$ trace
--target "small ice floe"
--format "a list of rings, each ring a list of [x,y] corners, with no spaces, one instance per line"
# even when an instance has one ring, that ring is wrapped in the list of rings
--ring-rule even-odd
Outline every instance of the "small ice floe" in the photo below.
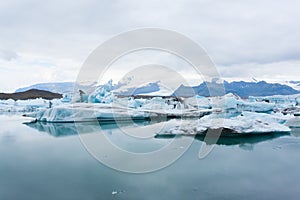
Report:
[[[275,150],[281,150],[283,148],[280,146],[273,146],[272,149]]]
[[[113,190],[112,193],[113,196],[124,193],[126,191],[124,190]]]

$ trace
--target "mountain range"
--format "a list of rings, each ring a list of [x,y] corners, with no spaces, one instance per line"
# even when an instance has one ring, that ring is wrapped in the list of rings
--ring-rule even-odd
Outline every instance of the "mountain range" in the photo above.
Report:
[[[219,83],[213,82],[204,82],[197,86],[190,87],[181,85],[173,94],[175,96],[193,96],[196,94],[202,96],[211,96],[211,94],[218,94],[218,93],[222,94],[222,89],[224,89],[226,94],[231,93],[235,94],[243,98],[246,98],[250,96],[261,96],[284,95],[291,95],[300,93],[300,91],[296,90],[289,86],[277,83],[268,83],[264,81],[256,82],[248,82],[240,81],[230,82],[224,81],[223,85]]]
[[[68,94],[73,92],[74,84],[74,82],[52,82],[50,83],[40,83],[36,84],[26,87],[20,88],[15,91],[16,93],[19,92],[24,92],[29,90],[32,89],[42,90],[51,92],[56,93],[64,94]]]
[[[136,87],[127,87],[123,85],[116,85],[116,92],[118,95],[131,96],[144,95],[167,96],[181,96],[185,97],[197,95],[204,96],[212,96],[225,93],[232,93],[244,98],[251,96],[260,96],[283,95],[291,95],[300,93],[297,87],[300,85],[300,81],[291,81],[286,84],[272,83],[268,83],[264,81],[254,82],[237,81],[231,82],[224,81],[223,84],[215,82],[204,82],[196,86],[187,86],[181,85],[173,92],[168,93],[164,87],[160,84],[160,80],[152,83],[148,83],[142,86]],[[56,93],[65,94],[70,94],[73,92],[74,84],[73,82],[58,82],[56,83],[42,83],[33,85],[28,87],[17,89],[16,92],[20,92],[25,91],[29,89],[36,89],[48,91]],[[295,88],[291,87],[292,84]]]

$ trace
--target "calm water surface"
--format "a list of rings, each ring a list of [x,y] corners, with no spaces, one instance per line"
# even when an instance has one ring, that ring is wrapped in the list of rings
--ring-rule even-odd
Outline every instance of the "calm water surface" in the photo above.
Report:
[[[0,120],[0,200],[24,199],[37,200],[60,199],[64,200],[73,199],[97,200],[106,199],[236,199],[300,199],[300,136],[300,130],[294,129],[291,134],[285,135],[276,134],[252,137],[234,138],[221,138],[209,156],[201,160],[198,157],[199,150],[203,142],[203,138],[197,137],[187,152],[176,162],[170,166],[156,172],[144,174],[133,174],[123,173],[109,168],[95,160],[85,149],[76,133],[75,125],[69,124],[59,124],[55,125],[39,124],[31,125],[21,124],[27,119],[17,116],[9,116],[1,115]],[[173,138],[154,138],[146,140],[138,140],[123,135],[114,125],[106,124],[102,126],[110,139],[121,147],[133,151],[146,152],[161,148],[170,142]]]

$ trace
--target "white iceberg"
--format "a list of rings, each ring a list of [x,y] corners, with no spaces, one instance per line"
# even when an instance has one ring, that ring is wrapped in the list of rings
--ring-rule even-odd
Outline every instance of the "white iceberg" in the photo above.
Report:
[[[136,119],[147,119],[150,115],[149,113],[141,112],[137,110],[130,109],[126,109],[121,107],[115,107],[110,104],[96,104],[76,103],[78,104],[58,106],[48,109],[42,110],[33,114],[25,115],[34,118],[38,121],[45,122],[74,122],[93,121],[97,119],[106,120],[110,120],[115,119],[113,120]]]
[[[60,99],[47,100],[39,98],[35,99],[23,100],[18,100],[16,101],[12,99],[4,100],[0,100],[0,111],[3,112],[33,112],[53,106],[57,106],[63,103],[61,101]]]
[[[292,130],[283,124],[286,121],[278,116],[266,114],[244,112],[240,115],[235,117],[227,118],[215,118],[209,115],[202,118],[198,120],[189,121],[185,122],[180,126],[176,126],[163,134],[176,134],[187,135],[206,134],[209,129],[218,129],[222,128],[231,134],[257,134],[279,132],[288,132]]]
[[[54,107],[50,109],[43,109],[35,113],[27,114],[26,116],[35,118],[36,121],[49,122],[75,122],[84,121],[105,120],[119,120],[142,119],[154,119],[158,118],[163,119],[181,117],[193,118],[198,117],[198,118],[211,113],[213,110],[193,110],[187,109],[183,110],[177,109],[168,109],[164,110],[150,106],[151,109],[145,109],[141,108],[137,109],[127,108],[129,107],[123,107],[113,104],[103,104],[79,103],[74,104],[68,104]]]
[[[197,95],[194,97],[186,98],[184,101],[185,104],[198,109],[210,109],[212,106],[210,100],[208,98],[201,96]]]
[[[113,99],[113,95],[112,93],[113,87],[112,80],[111,80],[107,83],[101,86],[96,87],[95,91],[92,92],[88,97],[88,102],[91,103],[112,103]]]
[[[298,94],[294,95],[278,95],[262,97],[256,97],[250,96],[249,99],[250,102],[265,102],[274,103],[276,108],[280,109],[284,108],[293,107],[299,105],[300,105],[300,95]]]
[[[293,128],[296,127],[300,127],[300,118],[298,115],[297,117],[291,118],[286,121],[285,125]]]
[[[210,97],[208,98],[196,96],[194,97],[185,99],[186,104],[196,108],[216,108],[221,109],[225,112],[231,110],[238,112],[246,111],[257,112],[269,112],[273,111],[275,107],[274,103],[250,101],[242,99],[239,97],[233,94],[229,93],[221,97]]]

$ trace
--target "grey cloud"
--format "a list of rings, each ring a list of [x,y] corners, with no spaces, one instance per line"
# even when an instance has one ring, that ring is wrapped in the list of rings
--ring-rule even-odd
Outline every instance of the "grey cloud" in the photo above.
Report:
[[[205,47],[216,62],[223,65],[252,62],[264,63],[294,59],[300,59],[300,47],[297,43],[300,38],[300,28],[297,24],[300,17],[298,10],[300,3],[295,0],[288,0],[282,3],[269,0],[237,1],[230,0],[218,1],[160,1],[156,0],[152,1],[118,0],[120,1],[60,1],[42,2],[30,1],[14,3],[7,2],[2,5],[0,21],[3,30],[0,34],[2,42],[7,46],[17,47],[23,50],[40,51],[57,56],[64,55],[69,57],[82,55],[81,60],[94,48],[103,41],[111,36],[120,32],[139,27],[159,27],[175,30],[190,36]]]
[[[163,1],[159,0],[146,1],[132,0],[104,0],[100,1],[92,0],[85,0],[73,1],[69,0],[61,1],[56,0],[47,2],[30,0],[26,1],[19,1],[14,0],[0,2],[0,43],[2,49],[12,49],[19,53],[26,53],[49,57],[54,60],[70,59],[76,62],[78,69],[89,54],[104,41],[121,32],[142,27],[156,27],[174,30],[186,35],[202,45],[214,61],[225,70],[228,76],[238,76],[236,66],[247,67],[247,63],[256,63],[261,65],[270,63],[300,60],[300,26],[298,25],[300,17],[300,2],[296,0],[277,1],[267,0],[245,0],[241,1],[229,0],[220,1],[216,0],[167,0]]]
[[[2,59],[6,61],[11,61],[18,58],[19,57],[17,53],[13,51],[9,50],[1,50],[0,48],[0,59]]]

